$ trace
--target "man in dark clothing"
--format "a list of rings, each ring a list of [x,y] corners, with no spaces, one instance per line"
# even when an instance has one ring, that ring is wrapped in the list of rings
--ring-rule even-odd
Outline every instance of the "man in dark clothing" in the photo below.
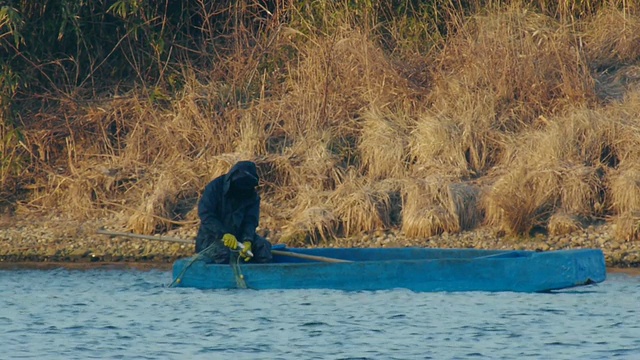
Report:
[[[240,249],[239,256],[248,262],[253,253],[252,261],[262,263],[272,261],[271,245],[266,239],[256,234],[255,230],[259,223],[260,198],[255,189],[259,180],[255,163],[248,161],[240,161],[231,168],[228,173],[213,180],[206,186],[203,194],[198,204],[198,212],[201,222],[196,241],[196,254],[211,246],[207,253],[215,263],[229,263],[231,249]]]

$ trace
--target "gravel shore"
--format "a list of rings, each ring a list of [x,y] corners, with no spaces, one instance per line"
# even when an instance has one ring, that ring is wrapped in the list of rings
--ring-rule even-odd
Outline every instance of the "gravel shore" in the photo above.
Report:
[[[0,263],[2,268],[23,267],[43,268],[48,264],[69,264],[65,267],[100,267],[122,264],[144,264],[142,268],[168,268],[176,259],[193,255],[193,244],[107,236],[95,232],[102,228],[110,231],[127,232],[117,226],[115,221],[107,219],[85,222],[57,219],[20,219],[4,217],[0,223]],[[425,239],[408,239],[396,230],[380,231],[355,238],[341,238],[313,246],[334,247],[401,247],[414,246],[436,248],[464,248],[534,250],[544,251],[575,248],[598,248],[603,250],[608,268],[640,268],[640,242],[621,242],[613,237],[613,225],[604,223],[564,236],[545,236],[521,237],[497,236],[491,229],[482,229],[456,234],[444,234]],[[170,231],[160,236],[191,240],[195,238],[197,226]],[[276,244],[279,237],[277,231],[267,235]]]

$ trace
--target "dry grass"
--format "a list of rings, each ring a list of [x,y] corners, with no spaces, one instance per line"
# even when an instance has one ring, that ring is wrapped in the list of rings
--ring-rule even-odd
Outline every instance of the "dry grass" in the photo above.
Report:
[[[569,165],[553,166],[551,162],[538,165],[523,165],[512,169],[504,175],[500,176],[489,190],[484,194],[482,202],[488,223],[511,234],[529,234],[534,227],[546,228],[551,226],[550,220],[556,209],[561,208],[574,216],[588,217],[600,215],[604,205],[601,197],[602,185],[596,168],[579,165]],[[565,219],[558,214],[556,221]]]
[[[626,93],[624,102],[614,103],[606,108],[606,116],[612,124],[610,125],[614,130],[610,147],[612,154],[615,158],[616,162],[622,166],[622,162],[637,162],[640,157],[640,148],[638,144],[640,141],[640,128],[637,123],[637,120],[640,116],[640,90],[630,91]]]
[[[606,111],[597,111],[580,108],[570,110],[567,115],[559,115],[550,119],[545,118],[532,130],[525,133],[505,147],[503,171],[496,176],[496,181],[483,200],[489,224],[511,233],[526,234],[536,227],[547,227],[551,216],[560,208],[572,215],[585,218],[602,216],[606,210],[603,180],[605,169],[616,164],[618,160],[616,154],[618,125],[608,119]]]
[[[448,186],[448,194],[449,204],[448,208],[450,212],[454,214],[461,230],[468,230],[473,228],[479,224],[482,220],[482,214],[478,205],[480,190],[477,186],[467,183],[453,183]]]
[[[630,65],[601,72],[601,73],[595,75],[597,83],[597,92],[599,97],[604,101],[624,101],[624,100],[628,93],[635,91],[636,92],[640,90],[640,67],[634,65]]]
[[[435,87],[430,96],[439,114],[460,122],[475,122],[475,127],[481,132],[489,128],[517,131],[534,121],[539,115],[553,113],[569,105],[574,106],[591,102],[594,98],[593,84],[584,58],[575,52],[574,37],[569,28],[548,17],[527,10],[517,2],[503,10],[472,16],[447,42],[443,52],[439,56],[434,75]]]
[[[601,71],[609,68],[635,63],[640,56],[640,48],[638,44],[640,41],[640,19],[636,16],[631,16],[620,11],[606,8],[598,12],[593,19],[589,19],[583,23],[584,32],[582,39],[584,42],[589,62],[592,67]]]
[[[572,214],[583,216],[598,215],[602,208],[603,201],[600,197],[603,190],[600,177],[596,168],[579,165],[565,166],[561,171],[560,198],[561,207]]]
[[[611,198],[611,207],[615,214],[622,215],[629,214],[640,211],[640,168],[637,164],[623,163],[618,170],[612,171],[609,180],[609,190]]]
[[[328,201],[327,194],[323,192],[318,192],[308,186],[301,185],[297,187],[296,198],[290,203],[289,211],[283,210],[287,215],[287,225],[283,226],[283,232],[280,242],[290,245],[294,245],[301,246],[311,244],[316,244],[329,239],[335,237],[339,230],[339,221]]]
[[[617,121],[611,121],[610,116],[603,110],[597,111],[581,107],[575,108],[570,107],[566,109],[566,114],[559,115],[549,119],[545,119],[544,126],[539,126],[539,130],[525,134],[527,146],[521,155],[526,158],[532,163],[542,164],[546,163],[564,167],[564,164],[583,164],[587,166],[609,165],[607,156],[615,155],[610,153],[618,140],[619,133]]]
[[[318,244],[322,241],[327,241],[336,236],[337,232],[338,220],[328,207],[324,206],[314,206],[306,208],[292,219],[289,224],[283,227],[283,233],[279,242],[292,246],[306,246],[312,244]]]
[[[362,165],[368,176],[373,179],[382,179],[390,177],[394,178],[405,177],[408,166],[407,150],[408,144],[408,133],[411,121],[405,117],[403,113],[395,113],[389,109],[385,112],[376,107],[372,107],[363,113],[361,122],[363,127],[358,146],[362,159]]]
[[[134,233],[145,234],[151,234],[168,230],[170,225],[169,219],[173,217],[172,211],[175,207],[177,202],[176,185],[176,179],[172,179],[161,175],[157,184],[153,187],[153,191],[146,197],[146,201],[140,205],[130,217],[128,223],[128,229]]]
[[[471,174],[470,167],[465,156],[465,151],[464,147],[466,143],[462,140],[463,135],[463,131],[456,122],[446,118],[438,118],[431,116],[423,116],[417,123],[411,135],[410,152],[415,161],[414,168],[418,168],[422,172],[443,172],[449,174],[455,174],[459,177],[466,177]]]
[[[576,229],[578,219],[615,217],[622,239],[636,238],[635,212],[640,211],[640,172],[635,166],[640,160],[640,61],[640,16],[634,11],[621,12],[609,8],[565,22],[515,2],[499,9],[490,7],[468,16],[452,13],[447,37],[424,54],[401,50],[402,57],[383,48],[371,16],[365,22],[336,5],[328,34],[314,27],[314,21],[283,22],[264,35],[251,40],[252,48],[240,49],[205,70],[186,63],[181,88],[160,101],[153,101],[142,88],[126,96],[110,97],[87,103],[62,103],[53,114],[44,113],[25,123],[25,138],[18,150],[32,162],[23,170],[28,198],[24,203],[31,209],[57,211],[79,218],[116,213],[135,232],[152,233],[183,224],[189,209],[207,182],[228,170],[237,160],[254,160],[258,164],[264,208],[261,221],[267,226],[284,229],[283,241],[293,245],[316,243],[334,237],[400,226],[408,237],[423,237],[471,229],[484,220],[489,225],[513,234],[525,234],[535,227],[547,227],[551,233],[565,233]]]
[[[478,189],[472,185],[452,182],[456,180],[440,177],[433,177],[422,180],[410,180],[405,182],[403,189],[402,229],[406,236],[414,238],[428,237],[445,232],[453,233],[472,228],[480,221],[481,215],[477,207]]]
[[[615,216],[613,222],[615,226],[615,237],[622,240],[627,241],[636,241],[640,240],[640,212],[634,211]]]
[[[570,214],[564,211],[558,211],[551,215],[547,228],[550,235],[564,235],[569,234],[575,231],[581,230],[583,227],[579,217]]]
[[[551,170],[529,169],[523,165],[513,169],[498,179],[489,190],[485,192],[481,202],[488,224],[510,234],[528,234],[535,226],[545,226],[549,217],[557,205],[558,193],[560,180],[557,172]]]
[[[606,101],[612,100],[623,101],[628,91],[633,89],[637,90],[637,85],[640,79],[640,71],[636,60],[640,57],[640,18],[614,9],[606,8],[598,12],[594,17],[582,22],[581,26],[583,30],[580,39],[584,46],[586,56],[590,67],[594,70],[598,97]]]
[[[389,228],[391,224],[391,200],[389,194],[377,190],[362,178],[358,178],[351,173],[346,178],[344,182],[337,186],[335,191],[331,195],[329,200],[334,208],[334,212],[342,225],[344,235],[351,236],[376,230]]]

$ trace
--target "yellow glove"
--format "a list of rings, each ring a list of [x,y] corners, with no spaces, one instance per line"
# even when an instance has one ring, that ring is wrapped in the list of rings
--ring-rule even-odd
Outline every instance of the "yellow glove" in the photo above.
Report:
[[[237,239],[233,234],[227,233],[225,234],[224,234],[222,239],[225,246],[233,250],[234,250],[238,247],[238,243]]]
[[[240,252],[239,256],[243,258],[245,262],[250,260],[253,255],[251,251],[251,242],[249,241],[245,241],[243,244],[244,247]]]

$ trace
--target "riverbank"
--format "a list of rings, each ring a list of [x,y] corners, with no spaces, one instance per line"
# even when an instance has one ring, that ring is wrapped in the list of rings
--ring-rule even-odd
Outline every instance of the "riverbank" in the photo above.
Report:
[[[26,268],[45,269],[55,267],[62,267],[71,269],[129,267],[144,269],[168,269],[176,259],[193,255],[193,245],[168,241],[158,241],[97,234],[96,230],[103,229],[119,232],[126,232],[115,219],[103,219],[82,222],[57,218],[39,218],[21,219],[4,217],[0,225],[0,268]],[[444,234],[424,239],[411,239],[394,230],[380,231],[356,237],[334,239],[325,243],[306,245],[310,247],[406,247],[504,249],[545,251],[576,248],[597,248],[603,250],[608,269],[640,269],[640,242],[620,242],[613,237],[614,225],[602,222],[564,236],[548,236],[541,234],[529,237],[517,237],[499,236],[489,229],[482,228],[457,234]],[[173,230],[159,236],[190,240],[195,238],[197,226]],[[279,231],[263,231],[274,244],[281,238]]]

